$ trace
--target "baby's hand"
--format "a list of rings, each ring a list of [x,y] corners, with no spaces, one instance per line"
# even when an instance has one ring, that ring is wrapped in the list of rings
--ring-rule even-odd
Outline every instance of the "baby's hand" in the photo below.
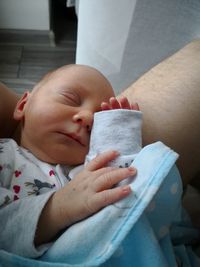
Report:
[[[104,207],[117,201],[129,195],[131,191],[130,185],[119,186],[113,187],[121,181],[127,178],[136,174],[136,170],[132,167],[126,168],[121,168],[105,167],[108,163],[110,161],[117,157],[118,153],[114,151],[109,151],[111,152],[106,152],[99,155],[85,166],[84,170],[82,171],[71,181],[62,189],[55,193],[54,197],[59,197],[60,201],[57,202],[62,204],[62,216],[65,223],[64,228],[95,213]]]
[[[124,109],[135,110],[139,111],[139,107],[137,103],[131,104],[130,104],[128,100],[125,96],[122,96],[118,99],[114,98],[116,97],[112,97],[109,99],[109,103],[105,102],[102,102],[101,107],[102,111],[116,109]]]

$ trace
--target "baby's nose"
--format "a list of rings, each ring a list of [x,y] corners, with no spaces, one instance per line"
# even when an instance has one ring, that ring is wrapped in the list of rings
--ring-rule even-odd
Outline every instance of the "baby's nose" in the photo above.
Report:
[[[84,127],[89,131],[91,131],[92,126],[93,122],[94,113],[92,111],[88,110],[83,110],[78,113],[79,114],[74,115],[74,120],[75,122],[80,124]]]

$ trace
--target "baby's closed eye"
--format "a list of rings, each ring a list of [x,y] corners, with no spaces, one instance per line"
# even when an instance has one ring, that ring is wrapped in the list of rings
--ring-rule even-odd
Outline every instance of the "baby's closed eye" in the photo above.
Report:
[[[65,104],[66,103],[67,105],[74,106],[80,106],[81,104],[81,100],[79,96],[76,92],[72,91],[63,91],[65,92],[61,92],[60,94],[63,98]]]

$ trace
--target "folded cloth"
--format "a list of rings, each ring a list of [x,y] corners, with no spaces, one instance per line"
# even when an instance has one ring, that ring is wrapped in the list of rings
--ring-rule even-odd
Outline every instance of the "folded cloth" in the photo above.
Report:
[[[138,152],[141,150],[142,146],[141,130],[142,124],[142,111],[126,110],[120,109],[118,110],[111,110],[99,112],[95,113],[94,118],[94,122],[91,134],[90,143],[90,147],[88,155],[86,157],[85,163],[89,162],[99,154],[109,150],[116,150],[121,154],[108,165],[121,167],[130,166]]]
[[[0,250],[0,263],[4,266],[8,267],[15,266],[43,267],[48,266],[56,267],[65,266],[67,267],[72,266],[80,267],[87,266],[105,266],[126,267],[130,266],[141,267],[145,266],[163,267],[167,266],[174,267],[178,264],[181,266],[194,267],[200,266],[200,261],[192,251],[191,246],[195,239],[199,238],[199,232],[191,226],[190,220],[183,211],[181,206],[182,186],[181,178],[175,164],[178,155],[160,141],[145,147],[136,154],[134,161],[130,164],[137,168],[137,177],[129,180],[132,192],[128,197],[112,205],[106,207],[96,214],[69,227],[56,241],[43,256],[36,260],[27,259],[4,252]],[[127,113],[131,116],[131,112]]]

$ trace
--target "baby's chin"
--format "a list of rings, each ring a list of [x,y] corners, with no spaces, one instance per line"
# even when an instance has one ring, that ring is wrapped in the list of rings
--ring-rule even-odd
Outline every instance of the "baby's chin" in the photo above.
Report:
[[[75,149],[72,153],[71,150],[73,149],[59,148],[56,146],[51,145],[51,149],[50,147],[40,147],[31,145],[31,146],[25,145],[27,146],[23,146],[30,151],[33,155],[41,161],[45,162],[46,163],[55,165],[57,164],[74,166],[79,165],[84,163],[86,155],[87,155],[88,151],[88,149],[81,150],[79,149]]]
[[[71,157],[68,155],[64,156],[63,154],[62,158],[59,154],[57,157],[54,153],[52,157],[51,158],[50,154],[46,154],[46,156],[43,152],[42,154],[39,153],[36,157],[40,160],[46,163],[55,165],[59,164],[64,165],[75,166],[83,164],[85,160],[86,154],[82,155],[84,156],[79,155],[78,157]]]
[[[55,165],[59,164],[64,165],[75,166],[83,164],[85,160],[85,156],[82,160],[82,158],[78,159],[70,159],[66,160],[62,158],[58,157],[59,158],[54,157],[52,158],[48,156],[37,156],[38,159],[46,163]]]

